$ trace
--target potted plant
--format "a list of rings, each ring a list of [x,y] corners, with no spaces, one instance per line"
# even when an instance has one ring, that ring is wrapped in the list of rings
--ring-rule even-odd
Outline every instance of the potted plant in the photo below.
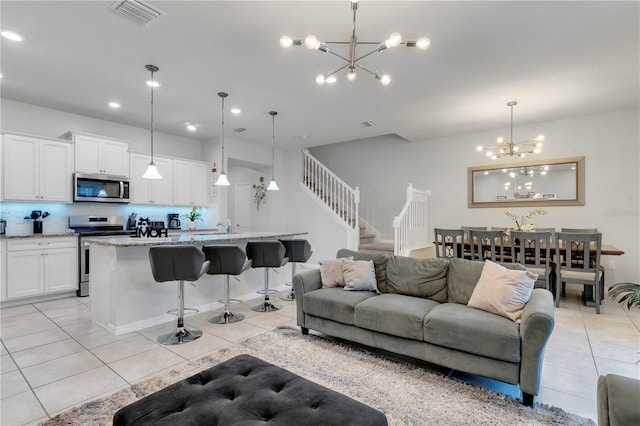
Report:
[[[629,310],[633,307],[640,308],[640,284],[628,283],[619,283],[615,284],[608,289],[608,293],[611,298],[615,300],[619,303],[624,306]]]
[[[183,216],[189,221],[188,225],[188,229],[191,230],[195,230],[196,228],[196,221],[198,220],[202,221],[202,215],[201,213],[197,211],[199,207],[194,206],[190,212]]]

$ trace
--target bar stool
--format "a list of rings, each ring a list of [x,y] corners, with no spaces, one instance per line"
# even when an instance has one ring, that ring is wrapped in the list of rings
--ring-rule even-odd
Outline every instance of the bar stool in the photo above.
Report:
[[[306,262],[311,256],[313,252],[308,241],[304,239],[281,239],[280,242],[285,246],[285,255],[292,264],[291,270],[292,272],[292,282],[296,272],[296,263],[301,262]],[[292,285],[291,291],[287,294],[280,295],[280,299],[290,301],[295,299],[295,293]]]
[[[252,311],[265,312],[279,310],[282,306],[271,302],[269,298],[269,268],[278,268],[283,266],[289,261],[285,256],[285,248],[280,241],[259,241],[251,242],[247,242],[246,251],[248,258],[252,260],[251,268],[265,268],[264,273],[264,301],[251,307]]]
[[[149,248],[149,257],[152,274],[156,282],[179,281],[178,294],[177,327],[176,331],[167,333],[158,337],[157,341],[162,344],[171,345],[186,343],[201,337],[203,331],[196,329],[188,329],[184,327],[184,281],[192,282],[197,280],[208,270],[210,262],[205,260],[205,254],[195,246],[185,245],[178,246],[155,246]]]
[[[207,245],[202,248],[206,258],[210,263],[207,275],[225,275],[225,298],[218,301],[224,304],[224,312],[211,317],[208,321],[215,324],[225,324],[239,322],[246,317],[242,314],[235,314],[230,311],[230,306],[231,302],[241,302],[239,299],[230,299],[230,287],[229,285],[230,275],[236,276],[241,274],[252,265],[252,261],[247,259],[245,253],[241,248],[231,245]]]

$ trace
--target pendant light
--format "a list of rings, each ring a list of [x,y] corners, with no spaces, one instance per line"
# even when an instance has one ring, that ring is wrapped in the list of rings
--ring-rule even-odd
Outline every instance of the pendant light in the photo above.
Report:
[[[272,178],[267,188],[266,189],[270,191],[275,191],[279,190],[274,176],[275,162],[275,117],[278,113],[275,111],[270,111],[269,113],[272,117]]]
[[[153,77],[155,72],[159,71],[159,67],[152,65],[146,65],[145,68],[151,72],[151,78],[150,82],[151,90],[151,112],[150,131],[151,153],[151,160],[145,172],[142,177],[146,179],[162,179],[153,160],[153,152],[154,154],[153,145],[153,106],[154,100],[153,96],[155,83]]]
[[[230,184],[225,174],[224,169],[225,158],[224,153],[224,101],[228,94],[224,92],[219,92],[218,95],[222,101],[222,108],[221,131],[221,152],[222,156],[221,163],[221,173],[216,182],[215,181],[215,185],[220,186],[229,186]]]

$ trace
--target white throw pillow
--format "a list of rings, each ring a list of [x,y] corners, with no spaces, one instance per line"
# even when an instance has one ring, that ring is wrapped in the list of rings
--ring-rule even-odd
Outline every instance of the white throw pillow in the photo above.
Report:
[[[479,280],[468,302],[468,306],[503,316],[519,323],[522,315],[525,304],[529,301],[538,274],[527,271],[511,270],[489,260],[486,260]]]
[[[343,265],[345,258],[332,259],[334,260],[319,261],[322,287],[325,288],[330,288],[339,286],[344,288],[345,284],[343,273]]]
[[[346,259],[343,264],[343,273],[345,284],[344,290],[361,291],[373,291],[378,292],[374,265],[373,261],[358,261]]]

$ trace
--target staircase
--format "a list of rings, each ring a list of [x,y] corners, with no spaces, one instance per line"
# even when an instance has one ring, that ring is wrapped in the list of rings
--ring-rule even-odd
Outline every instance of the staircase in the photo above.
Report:
[[[383,253],[391,255],[395,254],[394,253],[394,243],[389,243],[379,242],[375,241],[376,236],[374,234],[370,234],[366,233],[366,229],[364,226],[360,226],[359,229],[359,240],[358,251],[364,252],[375,253]]]

